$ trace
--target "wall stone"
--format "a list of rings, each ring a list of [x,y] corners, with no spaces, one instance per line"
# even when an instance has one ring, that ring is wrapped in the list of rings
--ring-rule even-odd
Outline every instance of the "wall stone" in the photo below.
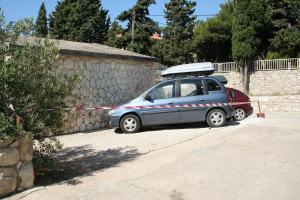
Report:
[[[16,148],[9,147],[9,148],[0,149],[0,166],[7,166],[14,165],[19,161],[20,157],[18,149]]]
[[[15,167],[0,167],[0,197],[3,195],[10,193],[16,190],[17,184],[17,173]]]
[[[32,134],[28,134],[26,135],[20,139],[20,149],[19,147],[20,159],[22,161],[30,161],[32,160],[33,150],[33,138]]]
[[[70,106],[80,105],[84,107],[106,106],[117,105],[128,102],[130,100],[137,97],[154,84],[156,75],[156,69],[159,64],[154,62],[149,61],[125,60],[100,57],[74,56],[61,56],[58,65],[59,70],[70,75],[82,71],[82,77],[81,81],[76,87],[75,92],[80,98],[80,100]],[[67,112],[66,111],[64,125],[66,133],[89,131],[106,127],[106,119],[107,111],[99,110],[95,110],[76,112],[73,111]]]
[[[32,162],[32,156],[33,138],[32,134],[28,133],[18,141],[11,139],[0,140],[0,197],[9,194],[17,189],[19,190],[31,188],[33,185],[34,180],[34,176]]]

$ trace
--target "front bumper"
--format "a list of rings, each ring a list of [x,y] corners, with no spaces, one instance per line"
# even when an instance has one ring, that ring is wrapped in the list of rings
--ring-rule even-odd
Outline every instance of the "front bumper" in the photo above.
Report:
[[[107,120],[109,129],[110,128],[115,128],[119,127],[119,125],[120,117],[118,116],[114,116],[108,115]]]

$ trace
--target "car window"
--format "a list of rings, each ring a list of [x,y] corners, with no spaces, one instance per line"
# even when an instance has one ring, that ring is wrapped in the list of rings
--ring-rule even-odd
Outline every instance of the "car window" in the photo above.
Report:
[[[221,90],[221,88],[219,84],[214,80],[210,79],[206,79],[206,82],[208,91],[217,91]]]
[[[181,97],[194,96],[202,95],[204,94],[203,89],[203,85],[201,80],[182,80],[180,86],[180,91]]]
[[[160,85],[151,91],[152,95],[153,95],[154,99],[163,99],[170,98],[174,97],[174,93],[175,83],[173,80],[172,82],[170,82]]]

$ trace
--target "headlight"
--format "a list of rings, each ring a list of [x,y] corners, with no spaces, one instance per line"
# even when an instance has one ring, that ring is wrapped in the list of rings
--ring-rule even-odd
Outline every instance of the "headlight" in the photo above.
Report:
[[[113,114],[114,110],[109,110],[108,114],[111,115]]]

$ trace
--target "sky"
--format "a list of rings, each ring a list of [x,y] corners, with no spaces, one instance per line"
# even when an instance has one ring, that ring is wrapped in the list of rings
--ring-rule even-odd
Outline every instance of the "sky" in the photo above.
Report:
[[[51,13],[54,10],[58,0],[4,0],[0,0],[0,7],[4,12],[5,18],[6,16],[7,21],[15,21],[27,17],[32,17],[36,20],[41,3],[44,1],[46,6],[47,14]],[[116,18],[121,12],[130,8],[136,3],[136,0],[101,0],[103,8],[109,10],[109,14],[112,19]],[[225,2],[225,0],[196,0],[197,4],[195,14],[200,15],[206,15],[215,14],[219,12],[220,4]],[[150,14],[155,15],[159,15],[164,14],[164,5],[170,0],[156,0],[156,4],[150,7]],[[160,26],[165,26],[165,21],[164,17],[158,16],[160,17],[153,16],[152,19],[157,22],[158,22]],[[205,20],[207,17],[198,17],[198,19]]]

